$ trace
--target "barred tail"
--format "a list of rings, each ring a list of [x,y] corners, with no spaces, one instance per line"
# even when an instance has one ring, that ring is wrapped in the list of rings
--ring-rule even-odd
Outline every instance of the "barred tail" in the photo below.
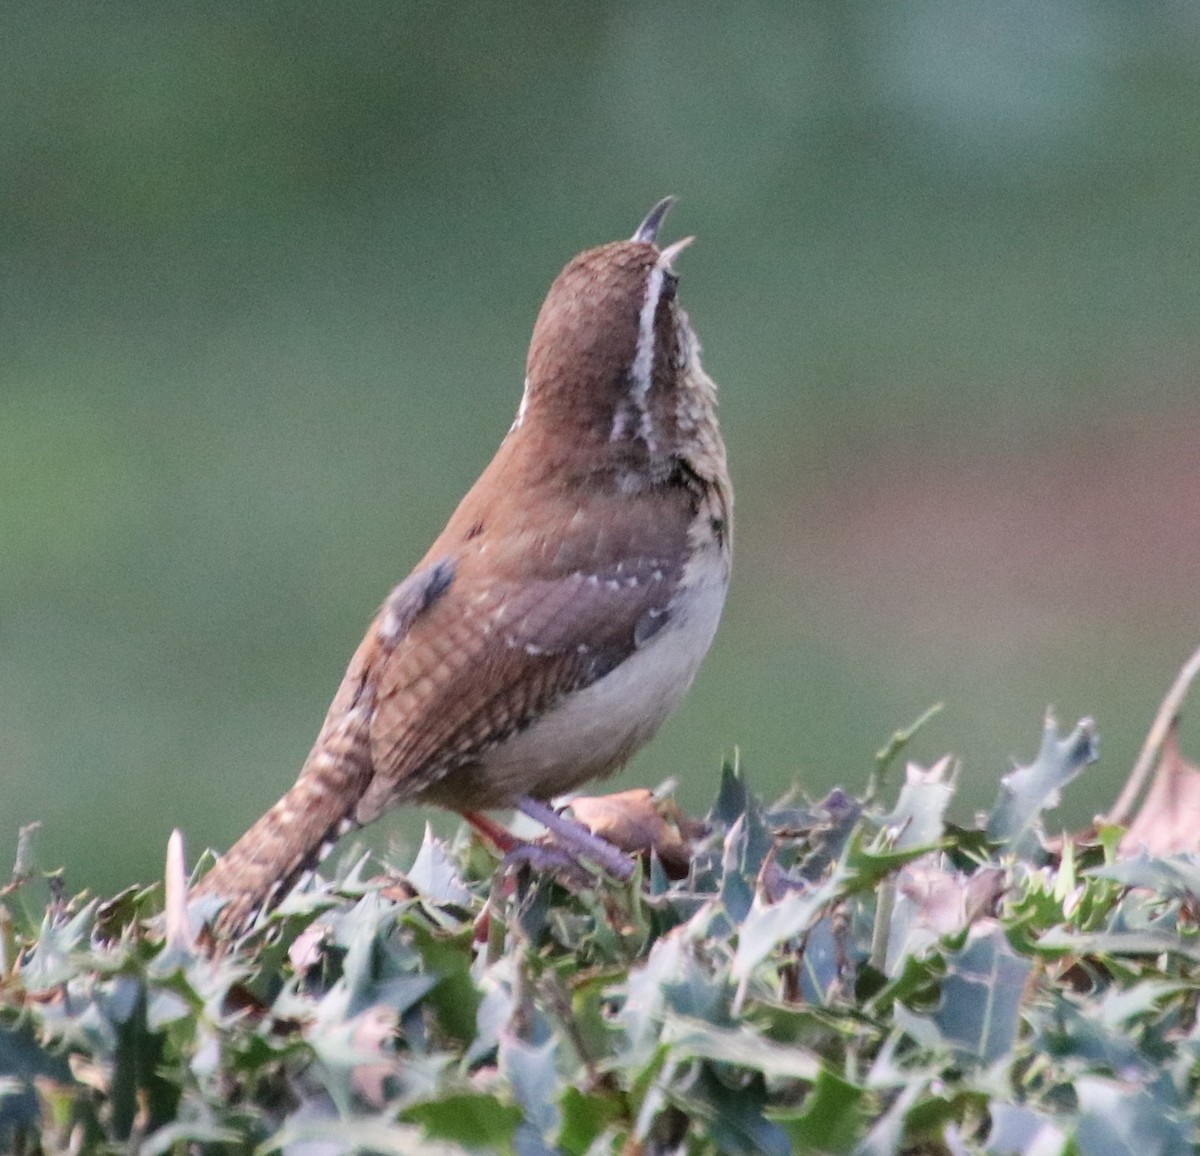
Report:
[[[225,938],[245,929],[258,913],[275,904],[305,871],[312,869],[340,836],[357,825],[354,816],[374,774],[369,731],[375,704],[374,673],[406,635],[413,622],[448,589],[454,577],[454,562],[446,558],[415,572],[393,590],[350,663],[315,744],[294,786],[236,842],[194,889],[194,895],[216,895],[228,900],[216,921],[216,933]]]
[[[192,895],[215,895],[227,900],[213,928],[220,937],[231,937],[245,930],[258,914],[276,904],[305,872],[314,868],[340,836],[358,825],[352,817],[372,775],[370,756],[360,712],[352,710],[335,726],[328,722],[294,786],[241,836],[192,891]]]

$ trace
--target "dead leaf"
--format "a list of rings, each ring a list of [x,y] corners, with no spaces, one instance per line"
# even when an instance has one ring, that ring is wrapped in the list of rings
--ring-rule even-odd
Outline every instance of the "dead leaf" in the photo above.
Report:
[[[300,933],[288,949],[288,958],[296,973],[302,975],[307,974],[319,966],[327,946],[332,941],[332,925],[316,920]]]
[[[395,1011],[383,1006],[374,1006],[361,1013],[354,1022],[352,1041],[355,1048],[366,1054],[377,1054],[380,1058],[374,1062],[366,1062],[355,1066],[351,1083],[360,1096],[372,1107],[380,1110],[387,1102],[387,1081],[398,1073],[399,1066],[391,1049],[397,1030]]]
[[[927,857],[909,864],[900,874],[897,885],[900,893],[914,905],[918,925],[940,936],[953,934],[972,924],[980,917],[991,914],[995,904],[1005,889],[1005,872],[997,867],[981,868],[969,876],[943,868],[935,857]]]
[[[1119,843],[1118,854],[1122,857],[1133,857],[1141,853],[1163,856],[1200,850],[1200,770],[1183,758],[1178,745],[1178,718],[1171,723],[1163,741],[1159,759],[1150,787],[1139,810]]]
[[[570,804],[575,817],[594,834],[601,837],[627,853],[647,854],[653,849],[671,877],[686,875],[690,862],[690,847],[683,833],[695,830],[695,823],[682,815],[673,799],[657,800],[649,789],[637,788],[608,795],[575,798]]]

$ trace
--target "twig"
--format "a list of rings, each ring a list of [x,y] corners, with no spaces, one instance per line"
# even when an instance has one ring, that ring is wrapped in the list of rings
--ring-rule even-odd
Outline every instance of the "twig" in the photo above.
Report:
[[[865,802],[871,802],[880,788],[891,764],[922,727],[942,710],[945,704],[939,702],[930,706],[907,728],[895,731],[883,748],[876,752],[875,757],[876,765],[869,777]]]
[[[34,837],[41,827],[40,822],[34,822],[19,828],[17,850],[11,879],[9,883],[0,888],[0,897],[4,897],[17,891],[32,878],[34,873],[33,857],[33,845]]]
[[[1184,665],[1161,704],[1135,764],[1116,802],[1107,814],[1096,818],[1097,825],[1125,825],[1146,779],[1154,768],[1169,730],[1178,716],[1191,685],[1200,672],[1200,648],[1198,648]]]

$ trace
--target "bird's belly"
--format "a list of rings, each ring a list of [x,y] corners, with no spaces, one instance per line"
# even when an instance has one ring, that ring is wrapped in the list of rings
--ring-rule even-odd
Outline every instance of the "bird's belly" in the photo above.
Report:
[[[511,807],[520,797],[550,798],[573,790],[590,780],[616,770],[651,737],[688,689],[712,641],[718,624],[728,583],[728,566],[725,557],[713,556],[694,561],[671,609],[668,624],[604,678],[573,694],[521,732],[487,753],[475,768],[454,770],[439,785],[437,802],[463,809]]]

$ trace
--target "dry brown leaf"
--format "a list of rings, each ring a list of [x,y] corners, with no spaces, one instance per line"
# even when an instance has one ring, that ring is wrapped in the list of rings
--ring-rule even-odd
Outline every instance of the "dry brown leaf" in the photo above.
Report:
[[[1119,844],[1118,853],[1121,857],[1132,857],[1142,853],[1161,856],[1200,850],[1200,770],[1183,758],[1178,746],[1178,719],[1174,719],[1164,738],[1158,763],[1150,786],[1139,810]]]
[[[571,807],[576,818],[594,834],[603,838],[627,853],[647,854],[652,850],[657,853],[669,875],[675,877],[686,874],[690,861],[690,848],[682,832],[695,826],[681,816],[673,800],[656,800],[652,792],[644,787],[600,796],[582,796],[572,800]]]
[[[967,876],[959,872],[945,869],[935,857],[926,857],[908,865],[900,874],[897,885],[900,893],[915,906],[918,926],[924,927],[938,935],[953,934],[972,924],[981,917],[990,914],[1005,888],[1005,872],[999,868],[986,866]]]
[[[365,1054],[377,1054],[380,1058],[373,1062],[369,1061],[355,1066],[352,1077],[352,1083],[357,1093],[374,1108],[381,1109],[388,1102],[387,1081],[398,1073],[399,1066],[391,1047],[397,1032],[396,1014],[391,1009],[378,1005],[367,1009],[355,1019],[352,1037],[353,1046]]]
[[[302,975],[317,967],[320,963],[326,946],[331,941],[332,926],[317,919],[300,933],[288,949],[288,958],[295,972]]]
[[[1103,824],[1124,825],[1136,802],[1156,760],[1161,761],[1163,747],[1170,732],[1176,729],[1181,712],[1192,683],[1200,673],[1200,648],[1197,648],[1181,669],[1158,709],[1134,766],[1112,808],[1097,821]]]

